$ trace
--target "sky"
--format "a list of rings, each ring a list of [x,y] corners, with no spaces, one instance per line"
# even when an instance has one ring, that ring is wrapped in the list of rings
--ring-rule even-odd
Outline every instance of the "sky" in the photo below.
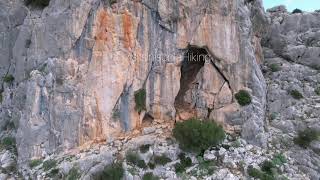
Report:
[[[284,5],[286,6],[288,11],[291,12],[295,9],[297,8],[302,10],[303,11],[314,12],[312,11],[320,9],[320,0],[263,0],[265,9],[268,9],[275,6],[280,5]]]

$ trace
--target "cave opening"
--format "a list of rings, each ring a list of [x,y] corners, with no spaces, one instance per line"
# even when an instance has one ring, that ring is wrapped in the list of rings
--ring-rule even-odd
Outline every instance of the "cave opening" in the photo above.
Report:
[[[181,70],[180,89],[177,96],[175,100],[175,107],[178,115],[182,113],[186,112],[190,114],[196,115],[196,113],[194,109],[194,105],[192,100],[191,100],[194,95],[190,94],[189,90],[197,86],[198,84],[199,83],[195,80],[198,74],[203,67],[208,56],[208,53],[206,49],[202,48],[193,47],[189,47],[186,53],[185,53],[183,61],[181,66]]]

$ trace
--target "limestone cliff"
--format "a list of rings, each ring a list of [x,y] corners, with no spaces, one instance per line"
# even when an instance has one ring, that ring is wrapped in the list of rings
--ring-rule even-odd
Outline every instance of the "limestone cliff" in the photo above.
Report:
[[[266,20],[260,1],[249,2],[242,0],[223,1],[219,0],[194,0],[190,1],[148,0],[139,1],[121,0],[115,2],[91,0],[51,0],[49,6],[42,9],[27,6],[21,1],[1,1],[0,3],[3,44],[1,48],[1,76],[12,75],[15,80],[11,83],[4,82],[1,78],[3,100],[1,104],[1,124],[11,120],[18,125],[17,136],[18,158],[22,161],[71,149],[92,141],[100,142],[109,141],[122,133],[141,128],[146,118],[174,121],[194,116],[215,120],[225,127],[230,133],[239,133],[252,143],[264,145],[265,141],[263,136],[266,99],[266,85],[258,64],[262,62],[262,53],[259,41]],[[248,90],[252,94],[253,104],[243,108],[239,106],[234,98],[234,94],[242,89]],[[135,108],[134,93],[141,89],[146,89],[146,110],[138,114]],[[188,53],[200,53],[209,57],[205,63],[187,64],[185,58]]]

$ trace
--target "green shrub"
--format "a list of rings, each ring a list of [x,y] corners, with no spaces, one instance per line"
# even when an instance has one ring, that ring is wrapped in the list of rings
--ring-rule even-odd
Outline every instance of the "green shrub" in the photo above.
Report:
[[[320,133],[318,131],[310,129],[305,129],[304,131],[300,131],[298,134],[298,136],[294,138],[294,143],[304,148],[307,148],[310,144],[313,141],[319,139],[319,135]]]
[[[267,161],[267,160],[263,162],[260,166],[261,166],[261,170],[269,174],[273,174],[273,169],[276,168],[275,164],[271,161]]]
[[[293,98],[298,100],[303,98],[303,95],[297,90],[292,90],[291,89],[290,94]]]
[[[148,166],[150,169],[154,169],[155,168],[155,164],[151,162],[150,163],[149,161]]]
[[[141,159],[139,155],[135,152],[129,151],[126,155],[126,159],[129,164],[134,165],[135,165],[140,168],[146,169],[147,167],[147,166],[144,160]]]
[[[153,175],[153,173],[151,172],[147,172],[149,173],[145,173],[142,179],[145,180],[158,180],[161,179],[157,176]]]
[[[40,165],[43,161],[42,159],[33,159],[35,160],[31,160],[29,163],[29,167],[32,168],[33,168]]]
[[[320,96],[320,86],[315,89],[315,93],[319,96]]]
[[[110,3],[111,5],[117,3],[117,0],[110,0]]]
[[[2,139],[1,144],[2,148],[9,150],[15,149],[16,145],[16,139],[13,137],[6,137]]]
[[[176,124],[173,130],[173,135],[177,140],[178,141],[180,146],[183,150],[192,152],[199,153],[207,149],[212,146],[216,146],[224,141],[225,135],[223,128],[215,123],[216,122],[212,122],[206,121],[204,122],[194,118],[193,118],[186,121],[176,123]]]
[[[56,169],[52,169],[47,175],[49,177],[53,179],[61,179],[61,177],[59,177],[59,169],[55,168]]]
[[[263,172],[257,169],[252,167],[253,166],[249,166],[247,171],[249,176],[253,177],[257,179],[264,180],[276,180],[276,178],[272,175],[269,174],[265,172]]]
[[[57,166],[57,164],[56,160],[51,159],[46,161],[43,163],[43,168],[46,172],[47,171]]]
[[[76,180],[80,179],[81,175],[79,172],[78,168],[74,167],[72,168],[71,168],[66,178],[66,180]]]
[[[192,160],[188,157],[186,157],[184,153],[180,153],[178,156],[180,160],[180,163],[176,163],[175,166],[175,170],[177,173],[181,173],[185,171],[186,168],[191,166],[192,164]]]
[[[155,164],[160,165],[164,165],[172,161],[172,160],[165,155],[160,155],[162,156],[155,156],[154,159]]]
[[[274,63],[274,64],[269,65],[270,70],[273,72],[277,72],[281,70],[281,68],[278,64]]]
[[[136,111],[138,111],[140,113],[145,110],[146,110],[146,91],[145,89],[141,89],[139,90],[134,93],[135,99],[135,105],[136,103],[135,107]]]
[[[205,161],[202,157],[198,157],[199,167],[198,165],[201,174],[203,175],[201,176],[209,175],[213,174],[216,166],[216,162],[214,161]]]
[[[141,145],[140,148],[139,148],[141,153],[145,153],[149,151],[150,145],[151,144],[144,144],[146,145]]]
[[[276,154],[272,160],[272,163],[276,165],[281,165],[287,162],[286,157],[282,154]]]
[[[250,95],[247,91],[243,90],[240,90],[239,92],[235,94],[235,98],[236,98],[238,103],[242,106],[245,106],[250,104],[252,100]]]
[[[303,13],[303,11],[299,9],[298,10],[297,8],[293,10],[292,14],[301,13]]]
[[[9,74],[7,76],[6,74],[3,78],[3,81],[10,84],[16,79],[12,76],[14,75]]]
[[[35,7],[38,7],[43,8],[49,5],[50,0],[25,0],[25,4],[26,6],[31,5]]]
[[[124,174],[124,170],[122,166],[122,163],[115,163],[111,165],[105,167],[103,171],[93,176],[93,180],[121,180],[123,178]]]

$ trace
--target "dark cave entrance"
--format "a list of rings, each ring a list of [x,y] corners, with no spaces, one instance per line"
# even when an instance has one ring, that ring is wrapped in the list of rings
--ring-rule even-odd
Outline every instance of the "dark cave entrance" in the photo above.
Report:
[[[184,112],[188,112],[193,114],[195,115],[194,109],[193,105],[191,101],[186,100],[186,94],[191,87],[197,85],[196,79],[197,75],[201,69],[204,65],[207,57],[208,57],[208,53],[206,49],[203,48],[189,47],[187,52],[185,53],[183,61],[181,67],[180,89],[177,96],[175,100],[175,107],[177,111],[177,114]]]

